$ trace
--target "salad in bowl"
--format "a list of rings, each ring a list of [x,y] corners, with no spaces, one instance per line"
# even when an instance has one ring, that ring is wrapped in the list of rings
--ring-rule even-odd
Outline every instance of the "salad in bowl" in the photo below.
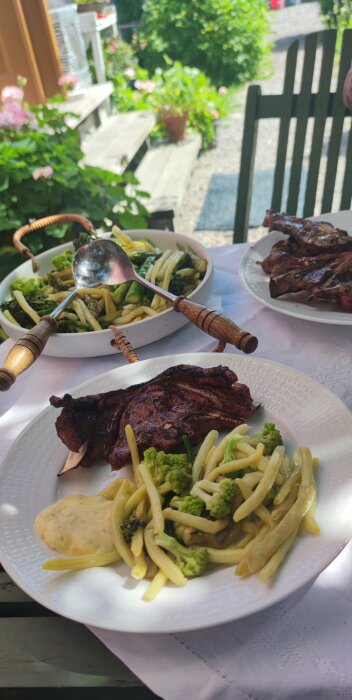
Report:
[[[110,342],[112,336],[109,327],[112,323],[127,335],[133,347],[140,347],[155,341],[175,331],[188,321],[184,316],[175,312],[166,301],[137,282],[133,281],[113,286],[102,285],[95,288],[80,289],[59,317],[59,332],[50,336],[43,354],[58,356],[79,357],[111,354],[117,351]],[[210,290],[212,275],[212,260],[207,249],[198,242],[180,234],[161,230],[148,230],[122,231],[114,226],[111,233],[101,234],[105,238],[110,238],[119,244],[127,254],[138,274],[174,294],[186,296],[197,302],[204,302]],[[8,335],[16,340],[37,323],[41,317],[52,312],[74,287],[72,271],[72,259],[76,248],[84,243],[88,234],[82,234],[72,243],[61,245],[38,256],[39,270],[33,274],[30,261],[24,263],[7,276],[0,285],[0,323]]]

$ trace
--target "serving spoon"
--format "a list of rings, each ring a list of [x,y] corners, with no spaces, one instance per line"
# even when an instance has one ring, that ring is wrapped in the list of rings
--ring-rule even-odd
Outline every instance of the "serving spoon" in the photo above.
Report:
[[[226,343],[231,343],[245,353],[252,353],[258,345],[257,338],[237,326],[229,319],[218,312],[213,311],[182,296],[177,296],[144,279],[135,271],[131,262],[124,250],[112,240],[98,239],[80,247],[73,256],[72,268],[75,286],[67,297],[50,314],[42,317],[39,322],[12,347],[0,372],[0,391],[7,391],[16,380],[17,376],[31,366],[43,350],[50,335],[58,330],[57,318],[74,297],[80,289],[96,287],[100,285],[114,285],[134,280],[155,292],[173,305],[174,310],[183,314],[194,324],[210,335],[218,339],[223,348]]]

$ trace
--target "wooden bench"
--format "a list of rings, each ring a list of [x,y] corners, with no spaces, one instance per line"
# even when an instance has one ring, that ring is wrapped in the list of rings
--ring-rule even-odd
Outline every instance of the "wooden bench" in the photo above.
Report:
[[[194,135],[178,143],[162,143],[149,149],[136,169],[135,174],[140,183],[141,189],[148,192],[151,196],[144,204],[151,214],[155,225],[157,225],[156,218],[166,222],[179,212],[192,169],[201,147],[201,135]],[[170,219],[170,226],[173,230],[173,223]],[[174,212],[171,218],[169,212]]]
[[[140,183],[140,189],[151,195],[143,203],[150,214],[149,226],[156,228],[168,228],[173,230],[173,217],[179,210],[192,169],[201,147],[201,138],[198,134],[176,144],[161,142],[151,147],[148,138],[157,118],[153,112],[137,111],[112,115],[82,142],[82,146],[87,164],[121,174],[128,169],[133,170]]]
[[[149,136],[156,122],[155,112],[138,111],[109,115],[104,107],[113,87],[111,83],[101,83],[87,88],[84,94],[73,95],[66,101],[57,105],[64,112],[75,112],[77,117],[67,116],[66,121],[70,127],[79,129],[86,164],[108,170],[120,175],[128,169],[134,171],[140,185],[140,189],[151,195],[143,202],[150,215],[149,224],[151,228],[166,228],[173,230],[173,218],[179,212],[186,187],[195,161],[201,148],[201,136],[193,135],[178,143],[159,142],[151,147]],[[93,117],[93,123],[89,124],[89,120]]]
[[[150,132],[155,124],[155,116],[153,112],[137,111],[112,115],[108,119],[83,141],[82,148],[85,155],[85,162],[89,165],[102,168],[120,174],[124,171],[133,160],[140,149],[146,142]]]
[[[80,129],[88,118],[93,116],[95,126],[98,127],[102,122],[105,115],[109,110],[109,97],[113,90],[113,86],[111,82],[101,83],[102,84],[93,85],[85,89],[84,93],[79,93],[71,95],[69,99],[63,102],[55,103],[55,107],[62,112],[74,113],[76,116],[67,115],[66,120],[66,124],[71,128],[76,128]]]

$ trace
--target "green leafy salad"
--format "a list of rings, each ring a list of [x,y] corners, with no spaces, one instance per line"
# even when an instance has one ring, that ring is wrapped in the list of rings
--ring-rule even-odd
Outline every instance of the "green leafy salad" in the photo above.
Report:
[[[80,289],[75,297],[60,316],[58,333],[77,333],[107,329],[111,323],[118,326],[135,322],[160,313],[170,306],[166,301],[136,281],[129,281],[122,284],[111,286],[102,285],[95,288]],[[161,250],[146,238],[134,240],[115,226],[110,237],[125,250],[139,275],[177,295],[189,295],[201,282],[206,272],[207,261],[199,257],[188,247],[179,246],[177,250]],[[81,234],[74,242],[74,249],[68,249],[52,258],[52,270],[42,276],[15,279],[11,286],[11,298],[1,305],[4,316],[16,325],[29,329],[40,320],[43,315],[50,314],[69,293],[74,286],[72,271],[73,251],[86,242],[88,234]]]

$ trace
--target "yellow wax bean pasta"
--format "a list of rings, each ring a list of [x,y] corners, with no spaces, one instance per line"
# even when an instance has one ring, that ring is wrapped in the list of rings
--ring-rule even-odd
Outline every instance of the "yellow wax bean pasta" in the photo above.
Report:
[[[95,496],[68,496],[48,507],[36,518],[36,531],[46,544],[64,556],[44,561],[43,568],[53,571],[77,570],[90,567],[113,566],[118,573],[121,559],[127,565],[133,580],[149,582],[141,597],[147,602],[155,600],[170,583],[180,587],[184,586],[189,578],[199,576],[209,571],[209,588],[213,569],[222,566],[233,566],[237,577],[246,578],[256,573],[264,585],[275,575],[292,550],[303,529],[314,536],[320,532],[314,514],[317,498],[316,469],[318,461],[307,447],[298,446],[292,455],[288,453],[274,424],[265,424],[266,430],[252,432],[248,424],[238,426],[223,437],[214,429],[210,430],[199,444],[195,455],[181,453],[169,454],[152,447],[140,455],[132,425],[126,425],[125,433],[131,456],[129,477],[116,478]],[[179,258],[170,251],[161,260],[155,272],[157,279],[168,275]],[[109,302],[102,291],[101,300],[109,310]],[[85,313],[84,305],[79,305],[80,312]],[[128,313],[135,311],[129,303]]]

